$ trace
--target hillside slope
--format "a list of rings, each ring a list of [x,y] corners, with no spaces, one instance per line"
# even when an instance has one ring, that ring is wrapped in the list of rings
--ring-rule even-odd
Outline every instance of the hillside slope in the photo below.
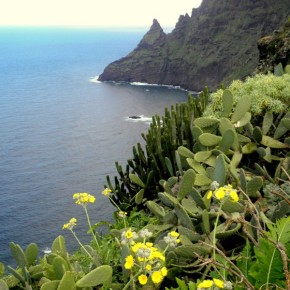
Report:
[[[180,17],[173,31],[167,34],[163,30],[158,21],[154,19],[152,26],[134,50],[125,57],[108,65],[98,79],[104,81],[121,81],[130,82],[135,81],[180,86],[190,90],[201,91],[206,85],[212,90],[222,83],[228,84],[233,79],[242,78],[252,73],[257,66],[259,57],[257,45],[258,39],[271,33],[275,29],[283,24],[290,14],[290,1],[280,0],[245,0],[241,1],[231,0],[203,0],[201,6],[192,10],[191,17],[187,14]]]

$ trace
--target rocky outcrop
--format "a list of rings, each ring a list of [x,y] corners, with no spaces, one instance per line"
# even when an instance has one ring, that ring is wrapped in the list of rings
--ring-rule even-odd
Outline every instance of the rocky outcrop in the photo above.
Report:
[[[266,36],[262,38],[258,41],[259,59],[258,67],[257,68],[257,72],[263,73],[272,72],[274,71],[274,67],[281,63],[284,68],[286,65],[290,64],[290,16],[284,25],[281,29],[274,31],[272,35]]]
[[[150,29],[144,36],[136,48],[127,56],[108,65],[98,79],[104,81],[144,82],[178,86],[191,90],[200,91],[206,86],[213,90],[222,83],[227,84],[233,79],[242,78],[252,73],[257,66],[259,57],[257,42],[261,37],[270,34],[273,30],[282,25],[290,14],[290,1],[280,0],[245,0],[241,1],[229,0],[203,0],[201,6],[192,10],[191,16],[187,15],[180,16],[174,30],[170,33],[166,34],[155,18]]]

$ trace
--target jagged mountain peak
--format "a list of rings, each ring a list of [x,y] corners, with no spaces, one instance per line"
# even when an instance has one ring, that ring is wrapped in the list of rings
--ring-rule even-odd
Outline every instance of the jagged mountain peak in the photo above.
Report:
[[[134,50],[125,57],[108,65],[99,77],[100,81],[133,81],[180,86],[187,89],[198,91],[207,86],[211,89],[218,87],[221,83],[228,84],[231,80],[244,77],[252,73],[257,66],[259,53],[257,47],[258,39],[270,33],[283,24],[290,13],[290,1],[280,0],[245,0],[241,1],[229,0],[203,0],[199,8],[193,8],[191,16],[187,14],[180,16],[173,31],[167,34],[163,30],[158,21],[154,19],[151,27]]]

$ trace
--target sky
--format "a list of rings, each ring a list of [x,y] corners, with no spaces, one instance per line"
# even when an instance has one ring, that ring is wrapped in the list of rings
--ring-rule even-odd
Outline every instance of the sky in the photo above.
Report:
[[[85,26],[108,27],[150,27],[155,17],[163,27],[174,27],[180,15],[191,14],[192,9],[200,6],[202,0],[0,0],[0,26],[49,26],[53,25],[60,26]]]

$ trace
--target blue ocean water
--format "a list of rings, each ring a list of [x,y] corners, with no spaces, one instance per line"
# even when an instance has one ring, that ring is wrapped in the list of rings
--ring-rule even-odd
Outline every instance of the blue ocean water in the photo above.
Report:
[[[101,193],[106,181],[106,175],[116,176],[115,161],[126,164],[127,159],[132,158],[132,146],[142,140],[141,133],[149,129],[148,121],[152,115],[163,114],[164,108],[187,99],[187,92],[165,87],[109,83],[97,82],[95,77],[101,73],[107,64],[128,54],[139,42],[147,29],[133,30],[120,30],[65,28],[2,28],[0,30],[0,158],[0,262],[13,263],[9,249],[9,242],[13,241],[24,247],[34,241],[42,250],[50,246],[55,237],[61,234],[65,236],[69,248],[73,250],[78,247],[69,232],[62,231],[62,225],[72,217],[79,219],[79,225],[75,228],[82,241],[89,241],[84,213],[72,200],[72,194],[76,192],[88,192],[96,196],[97,202],[88,208],[93,223],[103,220],[111,221],[114,208]],[[144,115],[141,120],[131,120],[127,118],[132,115]]]

